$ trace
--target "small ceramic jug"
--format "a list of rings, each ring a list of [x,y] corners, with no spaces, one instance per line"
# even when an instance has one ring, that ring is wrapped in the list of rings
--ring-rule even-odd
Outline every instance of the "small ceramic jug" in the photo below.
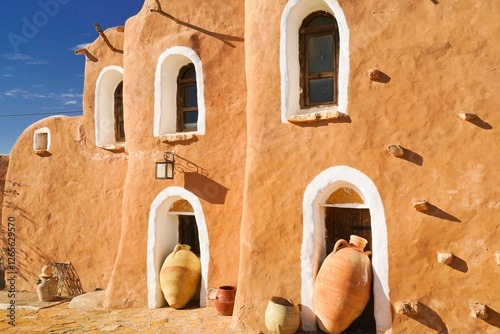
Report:
[[[218,312],[222,315],[227,316],[231,316],[233,313],[236,290],[236,287],[232,286],[220,286],[215,298],[215,306]]]
[[[42,268],[42,273],[36,281],[37,287],[37,293],[40,301],[46,302],[54,300],[57,288],[58,282],[58,278],[53,276],[52,271],[52,266],[46,266]]]

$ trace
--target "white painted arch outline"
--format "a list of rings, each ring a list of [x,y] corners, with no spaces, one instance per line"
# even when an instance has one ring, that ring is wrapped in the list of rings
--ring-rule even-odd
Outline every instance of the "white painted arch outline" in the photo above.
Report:
[[[301,298],[303,307],[301,312],[302,328],[306,331],[316,331],[316,323],[313,302],[313,286],[320,265],[325,257],[325,240],[324,211],[320,207],[320,203],[324,202],[332,192],[342,187],[351,187],[358,193],[369,208],[371,217],[373,258],[372,259],[375,319],[376,321],[377,333],[383,333],[389,331],[392,325],[391,305],[389,297],[387,231],[383,204],[375,184],[363,173],[353,168],[346,166],[336,166],[321,172],[306,188],[303,201],[303,240],[301,252],[301,265],[302,277]]]
[[[293,115],[335,110],[343,113],[347,113],[348,89],[348,81],[350,68],[349,61],[349,31],[346,19],[341,7],[336,0],[289,0],[281,16],[280,51],[281,93],[281,123],[287,123],[287,117]],[[340,41],[338,87],[338,106],[333,106],[318,108],[301,109],[299,101],[300,97],[300,81],[299,48],[298,36],[300,27],[304,19],[310,14],[317,11],[325,11],[333,14],[338,24]]]
[[[155,74],[154,89],[154,135],[155,137],[176,132],[177,112],[177,79],[180,69],[185,65],[191,63],[195,66],[197,91],[198,113],[197,130],[195,133],[201,135],[205,135],[205,111],[204,88],[204,81],[202,63],[195,51],[188,47],[175,46],[168,49],[159,56]]]
[[[95,90],[94,116],[95,126],[96,145],[100,147],[116,144],[115,133],[114,95],[116,88],[121,81],[123,81],[123,75],[124,71],[122,67],[114,65],[103,68],[97,80]]]
[[[178,241],[177,228],[177,216],[173,215],[168,215],[168,211],[173,203],[181,199],[188,201],[193,208],[198,230],[199,237],[202,275],[201,279],[200,300],[200,307],[206,307],[207,299],[207,282],[209,259],[209,243],[207,227],[201,203],[197,197],[191,192],[181,187],[168,187],[159,193],[151,205],[150,212],[148,230],[147,255],[147,270],[148,308],[159,308],[166,304],[159,282],[159,272],[164,260],[173,250]]]

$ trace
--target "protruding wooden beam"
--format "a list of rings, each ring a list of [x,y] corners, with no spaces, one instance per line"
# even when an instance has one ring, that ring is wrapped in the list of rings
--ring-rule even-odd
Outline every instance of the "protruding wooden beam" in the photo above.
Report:
[[[117,27],[116,27],[118,32],[122,32],[123,34],[124,30],[124,26],[119,26]]]
[[[110,42],[102,30],[99,24],[98,23],[94,23],[94,24],[96,27],[96,29],[104,40],[110,49],[115,52],[122,53],[123,55],[123,50],[116,49],[116,48],[112,46]]]
[[[87,59],[92,61],[95,62],[97,61],[97,58],[90,53],[86,48],[81,49],[75,50],[75,54],[78,55],[80,55],[85,54]]]
[[[179,24],[181,23],[180,21],[171,15],[167,13],[162,10],[161,5],[159,1],[160,0],[155,0],[155,1],[157,5],[157,9],[150,9],[150,12],[156,12],[171,19],[175,22]]]
[[[488,314],[487,307],[485,304],[470,302],[469,301],[469,306],[471,311],[470,316],[471,314],[471,317],[480,319],[484,320],[484,319],[488,318]]]
[[[369,75],[369,79],[372,80],[378,80],[380,77],[380,71],[377,69],[371,69],[368,74]]]
[[[414,207],[417,211],[427,211],[428,209],[428,202],[424,200],[420,200],[413,203]]]
[[[438,253],[438,262],[444,264],[449,265],[453,260],[453,254],[451,253]]]
[[[465,121],[469,121],[477,117],[476,116],[474,113],[461,113],[457,115]]]
[[[419,302],[415,300],[408,300],[410,301],[405,301],[397,303],[396,304],[396,313],[399,315],[413,316],[418,314],[420,313],[420,309]]]
[[[399,145],[391,145],[387,147],[388,151],[394,156],[399,157],[404,155],[404,149]]]

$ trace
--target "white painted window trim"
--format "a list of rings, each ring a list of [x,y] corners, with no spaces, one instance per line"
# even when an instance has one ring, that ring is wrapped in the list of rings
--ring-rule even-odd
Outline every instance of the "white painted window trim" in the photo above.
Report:
[[[289,116],[293,121],[293,116],[304,114],[312,114],[316,117],[326,115],[318,118],[331,119],[327,117],[332,111],[337,111],[343,114],[347,114],[347,102],[349,69],[349,31],[345,17],[341,7],[336,0],[290,0],[285,7],[281,19],[280,50],[281,92],[281,123],[288,123]],[[333,14],[338,24],[340,41],[339,62],[338,85],[338,106],[334,106],[300,109],[300,76],[299,53],[299,29],[304,19],[310,14],[317,11],[325,11]]]
[[[51,140],[51,135],[50,130],[48,127],[44,127],[34,131],[33,142],[33,147],[34,151],[43,151],[45,152],[50,150]],[[43,133],[46,133],[47,135],[47,147],[44,149],[39,149],[38,146],[38,135]]]
[[[111,150],[118,150],[124,147],[125,142],[116,142],[115,135],[115,114],[113,107],[110,111],[109,102],[105,103],[107,98],[112,100],[112,104],[114,107],[114,93],[118,85],[123,79],[123,75],[124,71],[122,67],[113,65],[104,68],[101,72],[97,80],[95,90],[94,116],[95,126],[96,145],[101,148]],[[110,87],[108,89],[107,95],[111,94],[111,96],[103,96],[104,85],[108,85],[107,80],[110,80]],[[121,74],[121,78],[107,79],[108,75],[112,75],[113,71]],[[109,105],[106,108],[105,104]]]
[[[157,65],[154,84],[155,89],[154,94],[154,136],[157,137],[168,134],[172,134],[170,141],[177,141],[190,140],[185,138],[186,134],[205,135],[205,111],[204,88],[204,81],[202,63],[195,51],[188,47],[175,46],[168,49],[160,55]],[[183,132],[181,133],[176,131],[177,108],[177,79],[180,69],[189,63],[193,63],[196,73],[198,112],[197,130],[192,132]],[[174,137],[177,133],[179,137]]]
[[[207,284],[209,260],[209,243],[207,227],[201,203],[197,196],[191,192],[181,187],[168,187],[158,194],[151,205],[149,219],[147,249],[147,271],[148,305],[149,308],[157,308],[162,307],[165,303],[159,280],[159,272],[166,256],[172,252],[175,246],[176,240],[171,248],[165,252],[161,250],[162,246],[157,238],[158,234],[162,227],[161,224],[166,223],[165,217],[173,215],[168,215],[168,211],[174,202],[183,199],[189,202],[193,209],[197,224],[200,247],[201,274],[200,307],[206,307],[207,301]],[[177,235],[171,236],[177,240]]]
[[[388,271],[389,267],[387,241],[387,230],[383,205],[376,186],[366,175],[355,169],[347,166],[336,166],[321,172],[306,188],[303,201],[303,241],[301,251],[301,270],[302,276],[301,299],[302,307],[301,312],[302,330],[307,331],[317,331],[313,302],[313,289],[316,276],[325,257],[325,237],[324,210],[320,209],[320,204],[325,202],[332,192],[342,187],[350,187],[358,193],[370,210],[372,233],[372,246],[373,256],[372,260],[374,299],[374,314],[376,322],[377,333],[383,333],[391,329],[392,323],[391,307],[389,293]]]

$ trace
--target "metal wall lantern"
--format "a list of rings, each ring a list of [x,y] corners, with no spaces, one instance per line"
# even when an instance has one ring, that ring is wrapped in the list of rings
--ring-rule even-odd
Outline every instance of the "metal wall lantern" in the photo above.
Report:
[[[162,161],[158,161],[154,164],[156,164],[155,173],[155,178],[158,179],[173,179],[174,177],[174,173],[175,155],[176,153],[174,149],[172,152],[164,152],[164,160]],[[171,155],[171,161],[169,158]]]

